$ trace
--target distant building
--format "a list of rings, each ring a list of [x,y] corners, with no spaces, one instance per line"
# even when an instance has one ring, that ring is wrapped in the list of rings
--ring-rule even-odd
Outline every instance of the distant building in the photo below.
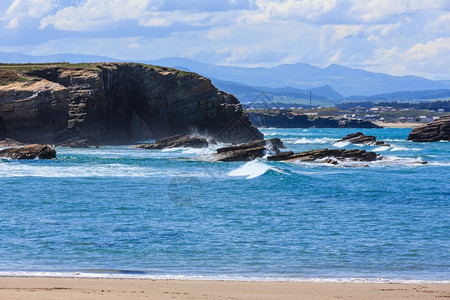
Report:
[[[419,118],[420,122],[424,122],[425,123],[433,121],[433,119],[426,116],[419,116]]]

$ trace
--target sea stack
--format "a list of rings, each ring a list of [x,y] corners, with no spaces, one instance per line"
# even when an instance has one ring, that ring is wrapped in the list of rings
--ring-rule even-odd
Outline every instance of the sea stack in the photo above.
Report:
[[[66,64],[22,65],[7,65],[0,67],[0,77],[6,72],[10,81],[0,81],[0,140],[8,138],[28,143],[60,144],[69,141],[85,139],[88,145],[123,144],[145,139],[160,139],[176,135],[184,136],[194,132],[207,135],[220,141],[232,143],[243,143],[262,139],[263,135],[252,125],[238,100],[232,95],[219,90],[206,78],[194,73],[181,71],[176,69],[131,63],[114,63]],[[15,77],[10,75],[15,72]]]

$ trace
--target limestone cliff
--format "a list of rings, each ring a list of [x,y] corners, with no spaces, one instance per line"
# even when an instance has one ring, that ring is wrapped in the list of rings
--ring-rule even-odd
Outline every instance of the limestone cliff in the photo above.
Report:
[[[8,138],[31,143],[58,143],[73,139],[86,139],[92,144],[120,144],[148,138],[158,139],[174,135],[183,135],[195,132],[212,136],[225,142],[246,142],[262,138],[262,134],[252,125],[237,99],[230,94],[220,91],[213,86],[210,80],[199,75],[169,68],[129,63],[104,63],[102,64],[82,64],[74,65],[66,64],[44,65],[1,65],[0,70],[5,69],[16,72],[21,80],[7,82],[0,80],[0,139]]]

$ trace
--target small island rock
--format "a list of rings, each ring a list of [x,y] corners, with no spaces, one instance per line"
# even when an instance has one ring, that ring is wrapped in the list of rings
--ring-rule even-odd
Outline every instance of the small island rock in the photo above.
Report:
[[[226,162],[235,161],[248,161],[256,159],[264,156],[266,151],[275,155],[281,152],[280,151],[279,148],[285,148],[282,142],[279,138],[272,138],[274,139],[263,140],[259,140],[254,142],[243,144],[235,145],[224,147],[217,149],[216,161],[222,161]]]
[[[375,137],[371,135],[367,136],[360,132],[350,134],[339,140],[336,142],[348,142],[354,144],[358,144],[374,146],[390,146],[390,144],[386,143],[383,141],[377,141]]]
[[[374,161],[378,159],[379,155],[374,152],[368,152],[364,150],[352,149],[353,150],[339,149],[317,149],[319,150],[314,150],[298,153],[287,152],[278,154],[267,158],[270,161],[286,161],[290,162],[298,160],[300,161],[311,162],[316,161],[322,159],[327,159],[323,162],[335,164],[337,163],[334,160],[330,159],[331,157],[339,161],[349,160],[354,161]]]
[[[0,157],[15,159],[33,159],[37,158],[42,159],[51,159],[56,158],[56,153],[55,149],[47,145],[38,145],[37,144],[33,145],[25,146],[17,148],[9,148],[0,150]]]

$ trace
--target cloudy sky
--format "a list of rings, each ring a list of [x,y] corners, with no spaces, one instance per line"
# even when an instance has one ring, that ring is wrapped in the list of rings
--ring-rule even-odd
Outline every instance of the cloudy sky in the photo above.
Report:
[[[132,60],[156,59],[166,57],[183,57],[205,62],[226,65],[251,66],[273,66],[285,63],[303,62],[323,67],[333,63],[396,75],[412,74],[435,79],[450,79],[450,0],[122,0],[0,0],[0,51],[39,55],[62,53],[76,53],[107,56],[119,59]]]

